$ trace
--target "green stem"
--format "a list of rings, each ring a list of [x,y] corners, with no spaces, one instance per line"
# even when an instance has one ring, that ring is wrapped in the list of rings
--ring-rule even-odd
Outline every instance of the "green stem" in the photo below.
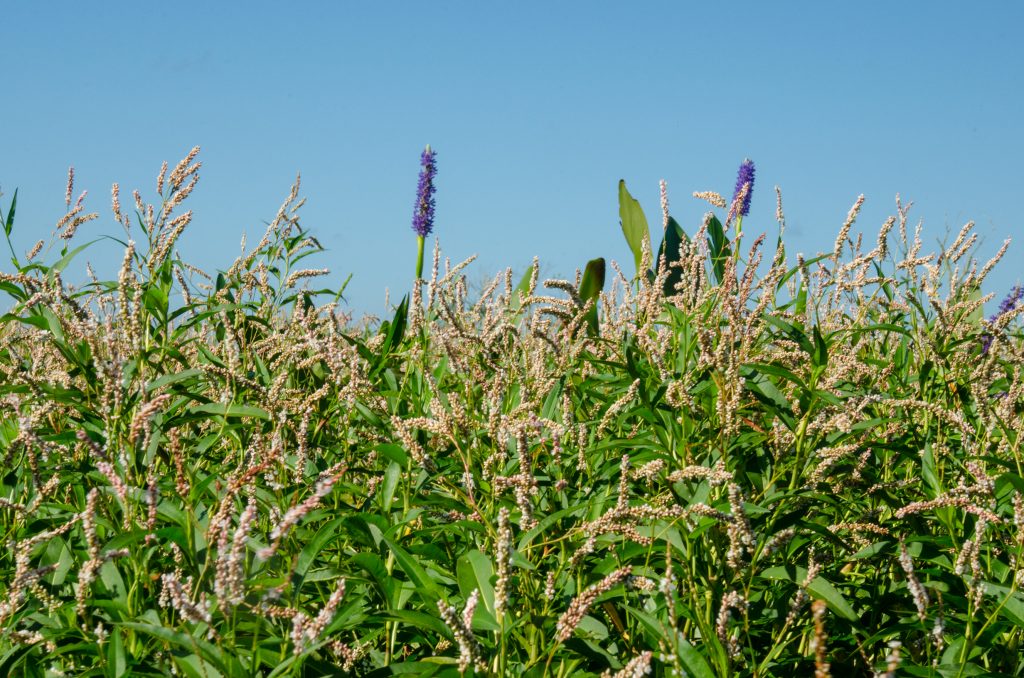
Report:
[[[422,279],[425,237],[423,236],[417,236],[418,246],[418,250],[416,270],[416,280]]]
[[[733,245],[734,245],[733,249],[734,261],[739,261],[739,248],[742,232],[742,224],[743,216],[739,215],[736,220],[736,234]]]

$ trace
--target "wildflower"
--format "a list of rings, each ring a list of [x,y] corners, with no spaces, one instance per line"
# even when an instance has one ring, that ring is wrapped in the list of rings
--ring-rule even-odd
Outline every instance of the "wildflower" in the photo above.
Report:
[[[460,651],[460,656],[458,665],[460,673],[464,673],[471,663],[483,672],[487,666],[483,648],[472,633],[470,624],[472,616],[479,599],[479,590],[474,590],[467,599],[465,607],[461,616],[454,607],[447,604],[443,601],[438,601],[438,608],[443,619],[450,628],[458,643]]]
[[[663,179],[659,181],[661,209],[662,209],[663,229],[667,231],[670,216],[669,215],[669,207],[667,193],[667,182]]]
[[[622,670],[614,674],[609,671],[603,673],[601,678],[640,678],[651,673],[651,662],[654,654],[650,651],[645,651],[633,659],[624,666]]]
[[[427,145],[421,156],[421,164],[422,168],[420,172],[413,218],[412,227],[419,237],[424,238],[432,232],[433,224],[435,203],[434,194],[436,189],[433,183],[436,173],[436,152]]]
[[[292,619],[293,627],[291,635],[296,654],[302,654],[311,643],[316,643],[320,639],[329,623],[333,618],[346,592],[346,582],[343,578],[338,581],[337,586],[326,604],[316,617],[311,619],[303,612],[296,613]]]
[[[828,678],[831,676],[830,669],[830,665],[827,661],[826,642],[827,638],[824,625],[824,619],[826,608],[826,603],[820,599],[813,602],[812,607],[814,626],[814,635],[811,641],[811,646],[814,652],[815,658],[815,678]]]
[[[433,182],[436,175],[436,153],[427,145],[421,156],[421,164],[412,224],[412,228],[417,235],[418,245],[418,254],[416,272],[416,280],[422,279],[424,243],[425,238],[432,232],[433,228],[435,201],[434,197],[435,188]]]
[[[614,571],[603,579],[590,587],[573,599],[568,608],[559,618],[556,625],[556,639],[559,643],[567,640],[589,611],[590,607],[595,603],[598,598],[618,584],[623,582],[631,573],[631,567],[625,567]]]
[[[216,566],[217,574],[215,582],[215,591],[225,605],[238,605],[244,598],[244,573],[246,546],[246,541],[257,516],[257,507],[251,500],[240,516],[238,525],[230,545],[230,549],[227,548],[226,532],[222,531],[218,546],[222,550],[219,554]]]
[[[494,590],[494,604],[496,614],[499,618],[506,608],[508,596],[509,565],[512,553],[511,538],[511,529],[509,523],[510,513],[508,509],[503,507],[499,510],[496,550],[497,578]]]
[[[180,614],[183,619],[195,623],[203,623],[210,624],[212,619],[210,611],[211,606],[206,599],[205,594],[201,595],[198,603],[193,603],[188,591],[192,586],[192,578],[188,577],[182,582],[179,571],[172,573],[164,573],[161,577],[163,587],[159,601],[161,606],[174,609]]]
[[[721,642],[728,650],[730,657],[735,658],[741,653],[739,642],[729,634],[728,624],[731,618],[731,609],[741,612],[747,611],[747,601],[737,591],[730,591],[723,596],[720,609],[716,619],[716,632]]]
[[[926,616],[929,599],[925,590],[916,576],[914,572],[913,561],[907,550],[905,543],[901,541],[900,548],[899,562],[905,573],[907,578],[907,586],[910,592],[918,614],[919,619],[924,620]]]
[[[733,207],[738,217],[743,217],[749,214],[755,176],[755,167],[753,161],[748,158],[743,161],[740,166],[738,172],[736,185],[733,198]]]
[[[287,511],[273,529],[270,536],[271,544],[258,552],[258,556],[265,560],[274,555],[283,537],[310,511],[317,507],[323,498],[330,493],[339,476],[332,476],[317,483],[313,494],[304,501],[295,505]]]

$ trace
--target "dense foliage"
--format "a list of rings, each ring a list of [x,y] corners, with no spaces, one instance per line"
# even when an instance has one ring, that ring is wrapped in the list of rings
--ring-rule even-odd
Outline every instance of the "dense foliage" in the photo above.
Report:
[[[175,241],[192,217],[180,207],[199,177],[195,152],[160,178],[154,205],[135,194],[134,216],[123,213],[115,185],[113,212],[127,234],[118,278],[68,286],[61,272],[87,254],[70,246],[76,228],[93,216],[71,200],[51,247],[17,256],[0,284],[12,304],[0,321],[0,524],[7,547],[0,556],[0,675],[59,676],[518,675],[871,675],[1021,675],[1024,671],[1024,472],[1022,461],[1024,344],[1011,330],[1021,310],[1012,304],[991,321],[982,316],[982,281],[992,266],[973,263],[970,224],[941,252],[926,254],[900,203],[869,251],[851,233],[859,200],[830,254],[790,262],[784,253],[781,203],[776,250],[761,264],[764,239],[729,234],[750,188],[739,190],[724,225],[712,212],[689,235],[664,211],[665,242],[653,255],[645,214],[620,185],[622,228],[635,254],[636,275],[606,276],[604,259],[594,259],[574,281],[539,281],[537,264],[519,280],[508,271],[471,296],[462,265],[439,261],[385,322],[355,325],[338,309],[339,294],[307,286],[322,271],[299,266],[321,247],[297,222],[298,184],[257,245],[219,274],[207,274],[181,260]],[[0,218],[9,242],[17,206],[12,200]]]

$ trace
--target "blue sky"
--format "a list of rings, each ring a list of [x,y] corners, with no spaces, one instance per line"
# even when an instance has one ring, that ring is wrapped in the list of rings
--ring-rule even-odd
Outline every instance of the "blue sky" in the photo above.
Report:
[[[209,269],[226,268],[236,256],[243,231],[258,239],[300,171],[307,199],[302,223],[331,251],[309,264],[333,269],[333,284],[353,274],[346,296],[354,313],[382,313],[385,286],[396,296],[410,288],[416,245],[410,226],[420,151],[428,142],[439,152],[436,234],[452,261],[477,253],[471,281],[513,265],[519,271],[538,254],[547,273],[566,277],[596,255],[616,259],[629,271],[631,258],[618,225],[616,184],[623,177],[658,228],[658,179],[667,179],[673,216],[691,232],[707,206],[689,196],[695,190],[731,191],[738,163],[750,156],[758,169],[752,212],[743,231],[775,233],[773,184],[783,188],[790,253],[826,251],[858,193],[868,198],[857,227],[873,238],[901,192],[931,243],[973,218],[983,239],[981,255],[993,253],[1007,236],[1017,240],[985,290],[1001,295],[1024,276],[1021,162],[1024,152],[1024,58],[1016,46],[1024,5],[1016,2],[786,3],[439,2],[7,3],[3,22],[0,177],[5,203],[20,188],[16,236],[24,248],[50,233],[61,215],[67,166],[75,165],[78,189],[90,189],[87,205],[103,215],[77,237],[119,232],[108,209],[113,181],[152,197],[158,167],[201,145],[202,179],[190,203],[196,217],[180,243],[185,258]],[[113,277],[121,252],[101,244],[86,257]]]

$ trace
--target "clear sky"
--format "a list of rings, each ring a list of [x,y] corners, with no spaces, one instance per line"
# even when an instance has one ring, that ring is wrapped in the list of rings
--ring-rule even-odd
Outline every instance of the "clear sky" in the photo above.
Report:
[[[973,218],[984,241],[980,254],[992,254],[1007,236],[1017,240],[987,285],[999,297],[1024,276],[1021,164],[1024,153],[1024,58],[1018,46],[1024,2],[513,2],[249,2],[9,2],[3,11],[0,176],[6,206],[15,187],[20,189],[16,234],[24,249],[50,233],[63,211],[67,166],[75,165],[78,189],[90,189],[87,206],[103,215],[78,235],[119,234],[108,207],[112,181],[152,198],[161,161],[177,162],[194,144],[202,146],[202,179],[190,203],[196,217],[180,244],[185,258],[209,269],[229,267],[243,234],[258,238],[301,171],[305,225],[330,251],[309,265],[331,267],[334,284],[353,273],[346,295],[355,314],[382,312],[385,286],[396,296],[410,288],[416,241],[410,227],[420,152],[427,142],[438,151],[436,236],[453,261],[478,253],[470,280],[540,257],[546,274],[568,276],[596,255],[618,260],[628,272],[633,264],[618,225],[616,185],[622,177],[659,229],[658,179],[667,179],[672,213],[688,231],[696,228],[707,205],[689,196],[695,189],[731,193],[738,164],[747,156],[757,163],[757,184],[744,231],[775,233],[773,184],[783,188],[789,253],[827,251],[857,194],[868,196],[858,227],[872,239],[900,193],[924,222],[929,244]],[[104,244],[87,257],[114,277],[121,253]]]

